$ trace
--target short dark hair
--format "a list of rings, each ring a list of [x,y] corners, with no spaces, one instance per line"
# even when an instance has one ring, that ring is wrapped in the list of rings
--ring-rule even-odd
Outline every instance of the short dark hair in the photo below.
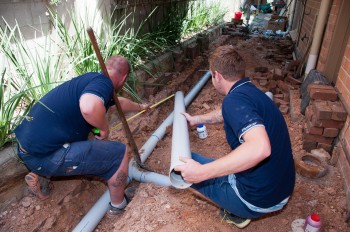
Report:
[[[245,62],[238,52],[235,50],[233,46],[229,45],[225,45],[223,46],[217,47],[211,54],[209,58],[209,67],[212,72],[218,71],[225,79],[230,80],[237,80],[243,78],[245,74],[245,69],[246,65]]]

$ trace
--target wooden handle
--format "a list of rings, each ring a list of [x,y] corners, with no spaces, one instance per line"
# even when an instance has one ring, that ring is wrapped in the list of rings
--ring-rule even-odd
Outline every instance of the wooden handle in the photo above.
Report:
[[[117,94],[113,94],[113,99],[115,103],[117,110],[119,116],[123,125],[123,127],[131,147],[133,152],[135,161],[141,166],[143,166],[141,162],[141,161],[137,146],[132,136],[131,132],[124,115],[122,111],[120,103],[116,95]],[[105,64],[101,54],[93,31],[91,27],[87,28],[87,32],[97,57],[101,68],[103,73],[106,77],[110,78]]]

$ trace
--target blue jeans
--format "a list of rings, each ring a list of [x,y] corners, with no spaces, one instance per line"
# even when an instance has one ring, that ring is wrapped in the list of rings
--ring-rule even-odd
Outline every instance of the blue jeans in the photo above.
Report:
[[[213,201],[221,207],[233,214],[243,218],[256,218],[261,217],[265,213],[261,213],[250,210],[239,198],[236,194],[228,181],[228,176],[223,176],[225,177],[220,177],[207,180],[197,184],[193,184],[191,187],[204,195]],[[201,155],[192,152],[192,159],[202,164],[205,164],[214,161],[214,159],[201,156]]]
[[[126,147],[124,144],[118,142],[99,140],[88,140],[86,141],[76,142],[68,144],[57,150],[44,156],[37,156],[34,154],[25,153],[18,148],[18,155],[23,161],[29,170],[39,175],[51,177],[54,176],[71,176],[78,175],[97,176],[102,178],[105,180],[109,180],[118,169],[123,159]]]

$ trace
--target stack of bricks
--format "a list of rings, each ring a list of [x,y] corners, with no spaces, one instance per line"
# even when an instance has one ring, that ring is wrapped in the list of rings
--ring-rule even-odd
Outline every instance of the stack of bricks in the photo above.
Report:
[[[319,85],[315,84],[311,84],[306,88],[310,97],[310,102],[308,107],[306,108],[305,115],[306,122],[303,129],[303,150],[310,151],[318,148],[322,148],[329,152],[331,152],[334,140],[338,135],[345,122],[347,117],[347,113],[339,99],[336,90],[331,86]]]

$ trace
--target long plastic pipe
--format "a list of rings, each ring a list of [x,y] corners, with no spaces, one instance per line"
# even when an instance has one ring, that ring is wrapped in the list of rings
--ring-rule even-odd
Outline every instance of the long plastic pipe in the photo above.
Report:
[[[293,29],[293,24],[295,13],[296,6],[297,0],[290,0],[295,2],[289,4],[293,4],[291,6],[289,18],[289,22],[288,31],[294,30]]]
[[[129,181],[130,183],[133,179],[140,182],[147,183],[151,182],[161,186],[171,186],[171,183],[168,176],[160,174],[153,172],[145,171],[141,169],[140,169],[138,165],[134,159],[132,159],[129,163]]]
[[[321,3],[317,20],[315,28],[315,32],[314,32],[312,44],[310,49],[310,53],[305,71],[305,78],[306,78],[309,72],[316,67],[316,65],[318,58],[319,52],[321,45],[323,37],[323,33],[325,29],[327,23],[328,15],[332,1],[330,0],[322,0]]]
[[[99,199],[79,223],[73,230],[73,232],[92,232],[107,212],[108,208],[108,202],[110,202],[110,195],[108,189]],[[168,176],[163,175],[151,172],[143,171],[135,167],[135,161],[131,160],[129,164],[129,182],[133,179],[141,181],[150,182],[166,186],[170,186],[171,184]],[[152,135],[143,146],[144,152],[140,156],[142,162],[144,162],[151,153],[160,139],[162,139],[165,134],[167,126],[171,125],[173,121],[173,117],[174,113],[171,113],[155,132]],[[211,76],[210,72],[208,70],[200,80],[186,96],[184,100],[187,107],[189,104],[203,87]]]
[[[184,189],[190,187],[192,184],[185,181],[182,177],[180,173],[174,170],[175,166],[183,164],[180,160],[180,156],[191,158],[191,154],[190,147],[188,127],[186,117],[180,113],[185,112],[185,105],[183,92],[179,91],[175,93],[174,116],[172,135],[171,163],[170,168],[169,174],[169,178],[171,183],[175,188]]]
[[[156,131],[155,131],[141,148],[140,157],[142,162],[146,162],[145,161],[151,153],[155,147],[159,140],[161,140],[164,136],[166,132],[166,128],[172,124],[173,123],[174,113],[172,112],[163,122]],[[185,101],[185,105],[186,107],[191,103],[194,98],[203,87],[209,79],[211,76],[211,74],[208,70],[199,81],[193,88],[186,96],[184,100]]]

